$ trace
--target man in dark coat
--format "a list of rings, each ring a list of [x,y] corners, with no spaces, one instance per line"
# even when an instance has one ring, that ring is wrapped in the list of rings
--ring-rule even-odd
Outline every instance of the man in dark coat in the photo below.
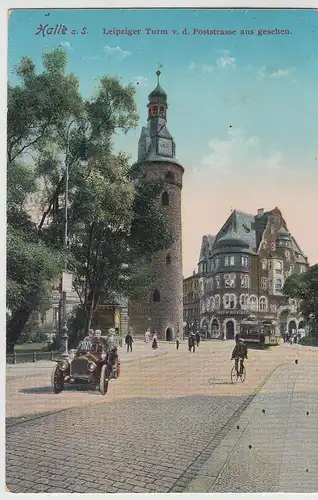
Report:
[[[125,343],[127,346],[127,352],[132,352],[132,346],[133,340],[131,330],[131,328],[130,328],[127,335],[126,335],[125,339]]]
[[[196,337],[196,341],[197,347],[199,347],[200,341],[201,340],[200,337],[199,331],[197,331],[195,337]]]
[[[192,332],[189,336],[188,343],[189,347],[189,351],[193,350],[194,353],[195,351],[195,334]]]

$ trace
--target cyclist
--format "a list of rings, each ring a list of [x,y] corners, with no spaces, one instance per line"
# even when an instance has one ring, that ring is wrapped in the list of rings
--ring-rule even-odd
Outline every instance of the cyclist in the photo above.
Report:
[[[244,364],[244,359],[247,359],[247,347],[244,342],[244,340],[240,338],[236,338],[236,344],[233,350],[231,360],[235,359],[235,368],[238,374],[241,375],[243,374]],[[238,363],[240,359],[240,374],[238,368]]]

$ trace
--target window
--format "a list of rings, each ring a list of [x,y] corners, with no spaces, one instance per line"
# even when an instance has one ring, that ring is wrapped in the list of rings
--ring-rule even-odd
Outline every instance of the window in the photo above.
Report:
[[[277,305],[275,304],[270,304],[270,312],[276,313],[277,311]]]
[[[163,114],[164,114],[164,107],[161,106],[160,109],[160,113]]]
[[[275,218],[275,222],[278,224],[282,223],[281,222],[281,217],[280,216],[276,216]]]
[[[235,264],[235,257],[234,256],[230,256],[230,266],[234,266]]]
[[[285,256],[288,261],[290,258],[290,252],[289,251],[285,251]]]
[[[275,291],[281,291],[282,289],[282,280],[279,278],[275,280]]]
[[[261,266],[262,270],[266,270],[267,268],[267,261],[266,259],[262,259],[261,264]]]
[[[168,206],[169,204],[169,196],[167,192],[165,191],[162,195],[161,202],[162,200],[162,206]]]
[[[216,258],[215,261],[215,268],[217,269],[219,267],[220,263],[220,259],[218,258]]]
[[[220,288],[220,276],[215,276],[215,278],[216,288]]]
[[[276,250],[276,246],[274,242],[272,242],[271,245],[271,250],[274,251]]]
[[[248,267],[249,263],[248,257],[246,256],[241,256],[241,266],[244,267]]]
[[[305,271],[305,266],[300,266],[300,273],[304,273]]]
[[[234,274],[225,274],[224,277],[224,283],[226,288],[231,288],[235,287],[236,275]]]
[[[166,179],[173,180],[175,179],[175,176],[173,172],[170,171],[166,172],[166,176],[165,174]]]
[[[258,301],[256,296],[252,296],[249,298],[249,302],[250,310],[255,311],[257,311],[258,307]]]
[[[242,309],[247,309],[248,303],[248,294],[241,294],[240,299],[241,310]]]
[[[245,274],[241,274],[240,277],[241,287],[244,288],[248,288],[249,284],[249,276]]]
[[[229,266],[229,256],[225,256],[224,260],[224,264],[225,266]]]
[[[234,309],[236,305],[236,298],[235,294],[225,294],[223,298],[223,301],[224,309]]]
[[[270,292],[272,289],[272,279],[268,279],[267,282],[267,287]]]
[[[281,261],[276,261],[275,264],[275,269],[276,273],[281,274],[283,269],[283,265]]]
[[[169,253],[168,253],[166,257],[166,263],[167,265],[171,264],[171,257]]]
[[[262,290],[266,290],[267,288],[267,278],[263,277],[261,279],[261,288]]]
[[[219,310],[220,308],[220,296],[218,295],[217,294],[214,298],[214,305],[216,310]]]
[[[267,298],[265,297],[260,297],[259,303],[259,307],[260,311],[267,311]]]
[[[155,289],[153,296],[153,301],[156,302],[160,302],[160,293],[158,289]]]
[[[158,113],[158,106],[153,106],[153,113],[156,114]]]
[[[214,297],[211,297],[210,300],[210,311],[212,311],[214,309],[215,303]]]

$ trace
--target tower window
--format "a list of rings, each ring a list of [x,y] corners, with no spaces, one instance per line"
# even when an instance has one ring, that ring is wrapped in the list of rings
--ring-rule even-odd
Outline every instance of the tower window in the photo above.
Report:
[[[174,180],[175,177],[173,172],[169,171],[165,173],[167,174],[165,175],[166,179]]]
[[[153,296],[153,301],[156,302],[160,302],[160,293],[158,289],[155,289]]]
[[[162,195],[162,206],[168,206],[169,204],[169,196],[167,192],[165,191]]]
[[[166,263],[167,265],[171,264],[171,257],[169,253],[168,253],[166,257]]]
[[[156,114],[158,113],[158,106],[153,106],[153,113]]]

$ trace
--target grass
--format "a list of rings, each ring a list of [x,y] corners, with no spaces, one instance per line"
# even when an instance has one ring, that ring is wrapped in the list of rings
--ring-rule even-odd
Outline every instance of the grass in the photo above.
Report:
[[[26,344],[16,345],[15,347],[15,351],[17,352],[26,351],[24,352],[31,351],[29,352],[36,351],[47,350],[47,343],[24,343]]]

